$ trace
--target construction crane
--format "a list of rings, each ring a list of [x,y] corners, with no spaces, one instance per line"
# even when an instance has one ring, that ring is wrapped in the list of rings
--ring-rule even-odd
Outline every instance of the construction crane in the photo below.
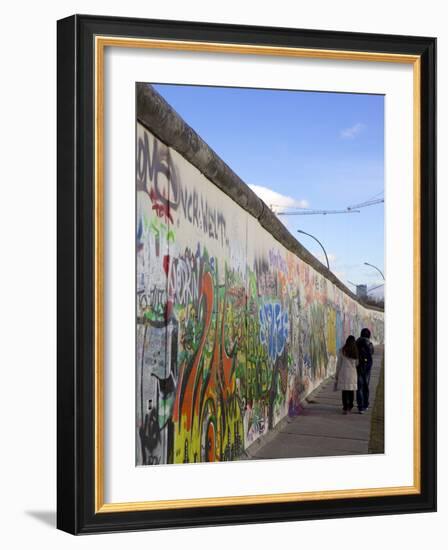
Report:
[[[381,203],[384,203],[384,198],[379,198],[381,199],[376,199],[367,201],[347,207],[347,211],[351,211],[355,209],[362,208],[370,206]]]
[[[279,206],[275,205],[270,205],[272,210],[274,211],[276,215],[311,215],[320,214],[324,215],[331,214],[345,214],[360,213],[360,210],[353,209],[349,210],[348,209],[342,210],[322,210],[302,209],[290,211],[279,211],[275,212],[273,209]]]
[[[300,215],[312,215],[347,214],[360,213],[359,209],[381,203],[384,203],[384,198],[375,198],[375,196],[370,199],[361,203],[349,206],[345,209],[335,210],[321,210],[315,209],[299,208],[295,210],[287,210],[275,211],[274,208],[284,208],[284,206],[271,204],[270,208],[275,214],[279,216]],[[384,192],[379,192],[376,196],[383,193]]]

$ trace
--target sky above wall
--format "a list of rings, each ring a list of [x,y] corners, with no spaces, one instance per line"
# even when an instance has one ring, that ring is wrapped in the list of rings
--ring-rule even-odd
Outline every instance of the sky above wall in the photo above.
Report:
[[[382,198],[384,190],[384,96],[374,95],[245,89],[171,85],[154,85],[157,90],[179,114],[240,177],[275,211],[287,211],[294,207],[327,210],[340,209],[375,198]],[[325,263],[322,251],[317,243],[308,236],[296,233],[300,229],[317,237],[326,249],[332,271],[351,288],[349,281],[374,287],[382,283],[381,275],[363,262],[371,263],[384,272],[384,204],[380,203],[363,209],[357,214],[279,216],[292,234],[311,252]],[[371,294],[382,293],[380,288]]]

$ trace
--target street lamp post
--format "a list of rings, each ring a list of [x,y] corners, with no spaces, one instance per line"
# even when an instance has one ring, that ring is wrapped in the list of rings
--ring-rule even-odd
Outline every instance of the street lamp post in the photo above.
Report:
[[[330,270],[329,262],[327,254],[321,242],[314,236],[302,230],[297,230],[298,233],[301,233],[306,235],[312,238],[319,244],[322,249],[324,253],[327,265],[328,270]]]
[[[364,265],[366,265],[371,267],[377,270],[381,275],[383,279],[384,281],[385,279],[383,272],[377,267],[369,263],[365,262],[364,261]]]

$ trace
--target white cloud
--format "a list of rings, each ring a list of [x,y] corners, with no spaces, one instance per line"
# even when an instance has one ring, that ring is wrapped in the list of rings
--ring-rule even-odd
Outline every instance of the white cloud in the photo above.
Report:
[[[267,187],[257,185],[249,184],[249,186],[275,213],[285,208],[307,208],[309,205],[308,201],[303,199],[299,200],[293,198],[282,194]]]
[[[361,123],[357,123],[352,126],[348,128],[346,128],[340,131],[340,137],[344,139],[353,139],[363,131],[365,127],[365,125]]]

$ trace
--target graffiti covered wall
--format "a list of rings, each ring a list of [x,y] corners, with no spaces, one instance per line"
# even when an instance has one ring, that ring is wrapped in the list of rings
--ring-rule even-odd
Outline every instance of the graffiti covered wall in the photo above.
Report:
[[[375,341],[383,340],[383,313],[365,308],[279,242],[252,216],[212,183],[196,168],[172,148],[166,146],[142,125],[137,123],[137,319],[136,464],[141,465],[233,460],[238,458],[246,448],[286,416],[300,414],[302,401],[319,383],[334,372],[337,352],[349,334],[358,335],[362,327],[370,327]]]

